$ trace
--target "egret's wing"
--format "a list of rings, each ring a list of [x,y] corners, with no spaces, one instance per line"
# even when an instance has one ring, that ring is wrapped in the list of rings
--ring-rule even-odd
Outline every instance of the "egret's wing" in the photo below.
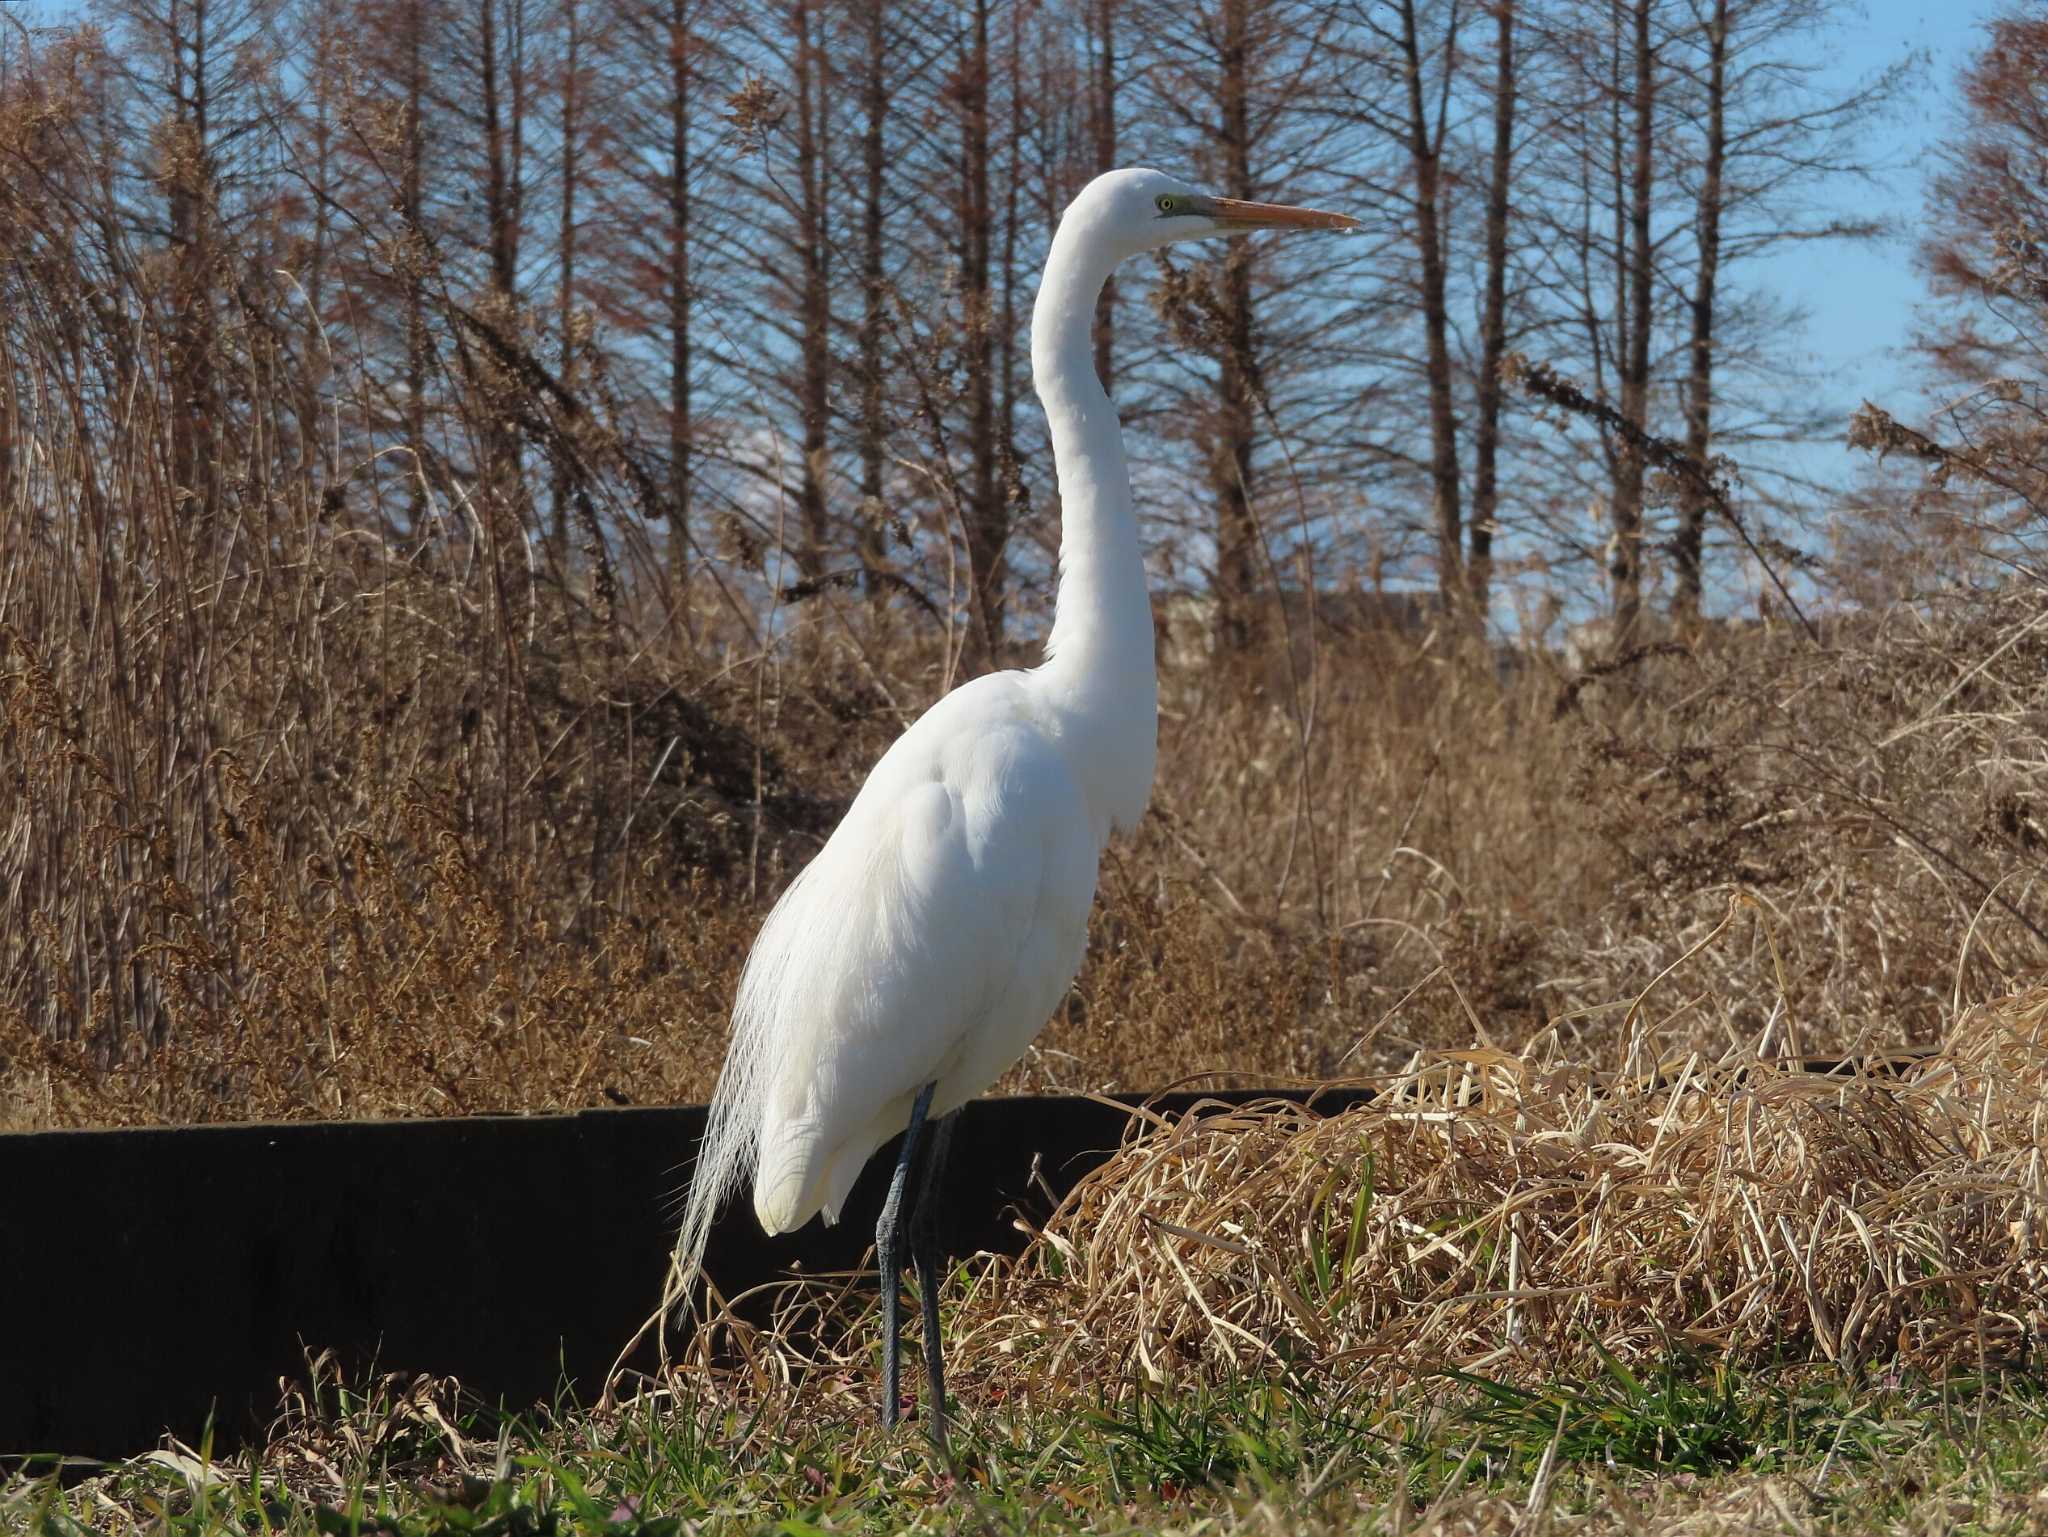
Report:
[[[906,1122],[911,1101],[923,1085],[940,1080],[959,1100],[986,1087],[1043,1023],[1080,956],[1099,845],[1062,756],[1036,727],[997,707],[931,712],[878,767],[847,819],[772,915],[755,947],[736,1008],[736,1034],[752,1034],[772,1059],[761,1066],[755,1195],[757,1212],[768,1231],[787,1231],[823,1207],[831,1216],[869,1155]],[[961,1073],[978,1069],[984,1081],[963,1083]]]

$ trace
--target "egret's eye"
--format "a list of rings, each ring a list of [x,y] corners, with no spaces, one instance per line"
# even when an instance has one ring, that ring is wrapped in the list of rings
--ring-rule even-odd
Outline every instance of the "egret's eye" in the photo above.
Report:
[[[1170,194],[1161,194],[1156,201],[1156,205],[1161,214],[1171,214],[1176,210],[1177,200]]]

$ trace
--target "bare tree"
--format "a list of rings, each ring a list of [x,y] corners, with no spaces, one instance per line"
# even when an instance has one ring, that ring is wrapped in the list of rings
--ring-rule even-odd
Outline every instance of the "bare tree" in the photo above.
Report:
[[[1516,0],[1493,0],[1496,28],[1490,150],[1485,209],[1483,290],[1480,323],[1481,353],[1477,371],[1470,527],[1466,574],[1474,616],[1483,624],[1490,607],[1492,566],[1499,505],[1498,466],[1502,425],[1502,363],[1506,352],[1509,211],[1513,194],[1517,90]]]
[[[609,81],[608,129],[590,194],[592,205],[591,255],[604,274],[587,292],[592,310],[613,340],[606,359],[607,373],[632,401],[624,413],[638,448],[661,468],[661,512],[666,524],[664,563],[672,597],[689,586],[703,494],[702,402],[713,377],[702,288],[716,243],[715,196],[708,211],[702,189],[722,177],[715,146],[721,101],[711,84],[731,66],[708,33],[712,0],[609,0],[608,23],[593,41]]]
[[[1653,305],[1652,201],[1655,187],[1655,139],[1658,76],[1653,66],[1652,20],[1653,0],[1630,0],[1624,28],[1615,27],[1616,90],[1612,93],[1617,177],[1621,166],[1622,123],[1626,122],[1629,148],[1627,192],[1615,200],[1617,227],[1615,246],[1615,306],[1622,345],[1618,365],[1621,417],[1639,431],[1648,427]],[[1633,643],[1641,608],[1645,473],[1644,457],[1630,443],[1621,442],[1613,449],[1616,466],[1610,510],[1612,533],[1608,549],[1608,569],[1618,649]],[[1625,78],[1620,64],[1625,54],[1630,64]]]
[[[1120,87],[1118,47],[1118,0],[1083,0],[1081,12],[1087,62],[1087,94],[1093,170],[1097,175],[1118,166],[1118,102]],[[1097,372],[1107,389],[1113,384],[1116,298],[1116,284],[1113,276],[1106,280],[1098,297],[1095,330],[1095,356]]]
[[[797,251],[801,261],[800,417],[802,426],[799,507],[802,528],[801,563],[810,575],[823,574],[832,542],[827,502],[830,458],[829,394],[832,376],[832,273],[830,224],[831,104],[831,55],[824,42],[829,21],[815,0],[795,0],[788,13],[789,59],[795,99],[795,190],[793,211]]]
[[[1425,92],[1425,65],[1418,27],[1416,0],[1397,0],[1397,46],[1405,88],[1404,135],[1413,184],[1413,228],[1421,276],[1421,316],[1426,346],[1431,451],[1430,470],[1432,509],[1438,552],[1438,590],[1447,607],[1465,597],[1460,476],[1451,358],[1443,230],[1440,207],[1440,169],[1448,117],[1450,60],[1458,51],[1458,16],[1453,4],[1441,35],[1443,84],[1433,113]]]
[[[560,0],[559,22],[560,54],[556,67],[558,221],[556,233],[556,338],[559,351],[559,378],[565,390],[573,392],[581,386],[582,358],[588,342],[577,304],[577,264],[584,171],[589,64],[584,43],[584,0]],[[558,567],[566,564],[572,492],[567,462],[558,456],[552,494],[550,537]]]
[[[2038,171],[2048,151],[2048,19],[2032,8],[2017,7],[1988,21],[1982,46],[1961,71],[1962,120],[1940,149],[1919,256],[1936,301],[1915,341],[1918,355],[1947,400],[1924,431],[1867,402],[1852,425],[1850,444],[1884,455],[1899,453],[1927,470],[1935,496],[1918,498],[1910,542],[1952,552],[1961,544],[2037,571],[2038,557],[2006,536],[2037,527],[2048,505],[2048,384],[2042,337],[2048,336],[2048,188]]]
[[[142,135],[125,146],[138,159],[137,182],[149,188],[154,206],[138,201],[131,206],[138,233],[167,254],[167,279],[155,297],[170,321],[168,370],[172,481],[184,493],[186,511],[211,512],[217,500],[218,435],[226,426],[216,338],[221,299],[237,278],[227,255],[237,226],[257,212],[271,195],[259,151],[269,127],[270,86],[280,44],[273,0],[109,0],[106,6]]]
[[[880,597],[889,515],[884,502],[888,425],[884,410],[887,364],[885,354],[888,285],[885,242],[887,227],[887,160],[891,88],[887,0],[865,0],[861,18],[864,49],[860,84],[863,110],[861,209],[861,318],[858,342],[859,415],[857,427],[860,491],[858,547],[869,597]]]
[[[687,582],[694,506],[693,259],[694,212],[693,199],[694,143],[701,88],[697,70],[701,47],[695,31],[692,0],[668,0],[666,28],[655,33],[664,41],[668,68],[659,75],[667,100],[666,122],[669,157],[663,184],[667,239],[660,281],[667,300],[669,403],[666,411],[669,473],[669,572],[671,583],[680,587]]]
[[[1482,82],[1468,35],[1475,12],[1462,0],[1352,0],[1333,8],[1343,117],[1368,135],[1347,157],[1356,198],[1381,214],[1371,275],[1383,311],[1373,329],[1380,339],[1368,354],[1390,382],[1376,404],[1385,414],[1378,450],[1401,483],[1401,498],[1425,503],[1409,521],[1426,548],[1440,604],[1483,628],[1491,568],[1501,419],[1498,362],[1505,349],[1514,190],[1515,29],[1512,2],[1498,6],[1494,77]],[[1478,310],[1480,353],[1475,359],[1462,349],[1460,315],[1468,301]],[[1467,206],[1455,194],[1472,185],[1486,188],[1484,202]],[[1483,208],[1484,222],[1475,225],[1470,208]]]
[[[521,332],[527,291],[523,267],[528,201],[533,179],[529,156],[529,111],[534,87],[530,0],[469,0],[455,12],[448,36],[450,71],[432,82],[437,108],[466,130],[459,142],[481,185],[481,205],[475,219],[464,218],[454,205],[445,210],[445,237],[482,256],[482,291],[477,313],[507,337]],[[522,520],[531,498],[521,472],[519,440],[504,412],[483,410],[486,479],[494,503]],[[500,358],[490,349],[469,352],[475,381],[488,397],[510,387]],[[458,333],[450,339],[463,346],[470,339]]]
[[[1726,86],[1730,0],[1712,0],[1712,10],[1705,20],[1706,81],[1706,117],[1701,172],[1695,207],[1698,253],[1690,305],[1689,367],[1685,400],[1687,451],[1697,462],[1706,463],[1712,442],[1714,320],[1721,245],[1720,232],[1726,150]],[[1676,586],[1673,601],[1674,615],[1683,622],[1698,618],[1702,589],[1701,563],[1707,504],[1696,488],[1689,488],[1681,503],[1680,522],[1674,546]]]
[[[961,289],[963,364],[966,373],[968,481],[963,510],[964,540],[969,559],[970,609],[985,665],[997,666],[1004,630],[1005,554],[1008,537],[1007,489],[1000,471],[1001,447],[997,433],[993,285],[995,218],[992,199],[990,0],[973,0],[945,93],[957,117],[959,169],[951,222]]]
[[[1331,362],[1355,310],[1310,292],[1338,258],[1330,249],[1274,249],[1274,243],[1237,241],[1161,260],[1167,278],[1153,293],[1171,323],[1169,348],[1150,369],[1170,399],[1185,402],[1162,434],[1183,456],[1202,455],[1206,493],[1216,647],[1223,654],[1246,651],[1261,644],[1266,609],[1255,596],[1271,579],[1261,503],[1283,486],[1291,504],[1292,474],[1278,476],[1274,423],[1291,414],[1294,393],[1331,380],[1316,364]],[[1145,114],[1180,145],[1191,176],[1231,198],[1311,200],[1334,190],[1342,119],[1329,111],[1329,16],[1305,0],[1212,0],[1204,5],[1144,11],[1145,49],[1132,55],[1135,79],[1145,82]],[[1301,414],[1318,418],[1318,442],[1291,443],[1297,472],[1336,437],[1343,407],[1322,399]],[[1358,400],[1355,382],[1344,390],[1345,405]],[[1119,374],[1129,378],[1134,365],[1119,360]]]

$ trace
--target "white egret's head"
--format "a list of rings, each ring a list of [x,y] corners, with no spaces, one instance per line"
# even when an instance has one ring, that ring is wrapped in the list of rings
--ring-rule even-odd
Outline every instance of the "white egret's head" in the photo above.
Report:
[[[1063,226],[1076,221],[1115,251],[1119,260],[1181,240],[1244,233],[1266,228],[1344,231],[1359,223],[1349,215],[1287,205],[1250,202],[1211,196],[1157,170],[1136,168],[1111,171],[1098,176],[1075,198],[1063,218]]]

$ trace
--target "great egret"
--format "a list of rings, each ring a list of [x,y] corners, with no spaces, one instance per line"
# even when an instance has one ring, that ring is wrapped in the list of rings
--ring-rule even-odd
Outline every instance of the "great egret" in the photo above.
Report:
[[[884,1317],[883,1425],[898,1416],[898,1283],[907,1227],[918,1277],[933,1436],[944,1441],[944,1393],[937,1310],[937,1268],[923,1198],[944,1158],[953,1112],[1016,1061],[1051,1013],[1081,963],[1101,852],[1112,829],[1131,829],[1146,807],[1155,770],[1157,691],[1149,597],[1118,418],[1094,370],[1091,333],[1099,290],[1119,262],[1174,241],[1270,228],[1345,230],[1357,222],[1338,213],[1209,197],[1153,169],[1119,169],[1094,178],[1062,215],[1032,311],[1032,369],[1054,448],[1063,523],[1056,610],[1041,666],[979,676],[938,701],[884,753],[837,830],[768,915],[745,967],[734,1008],[733,1029],[675,1250],[669,1301],[687,1298],[716,1209],[751,1174],[755,1214],[768,1234],[790,1232],[820,1212],[832,1223],[867,1160],[898,1131],[906,1131],[876,1236]],[[906,1192],[925,1128],[931,1141],[910,1207]]]

